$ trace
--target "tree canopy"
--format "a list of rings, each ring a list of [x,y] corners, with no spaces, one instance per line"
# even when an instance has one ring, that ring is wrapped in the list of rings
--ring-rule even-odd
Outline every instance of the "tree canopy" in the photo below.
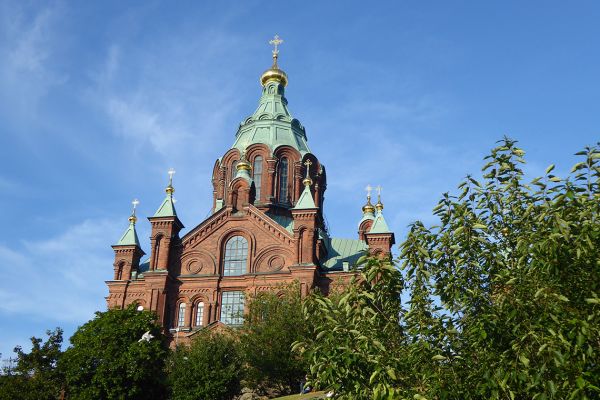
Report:
[[[134,304],[125,309],[114,309],[104,312],[97,312],[95,318],[80,327],[70,339],[71,345],[62,356],[59,364],[65,373],[69,399],[136,399],[165,398],[165,377],[164,366],[167,350],[161,330],[155,319],[155,314],[147,311],[137,311]],[[152,337],[146,336],[147,340],[141,338],[148,331]]]
[[[31,343],[32,347],[29,353],[25,352],[20,346],[14,348],[17,358],[15,367],[4,372],[0,379],[0,399],[49,400],[58,398],[64,384],[64,377],[57,364],[62,353],[61,348],[63,340],[63,330],[57,327],[54,331],[46,331],[47,339],[44,343],[41,338],[31,337]]]
[[[308,335],[309,328],[307,322],[303,318],[301,293],[298,283],[279,288],[275,291],[269,291],[261,292],[250,298],[247,307],[247,311],[240,334],[240,350],[245,363],[245,382],[255,388],[274,390],[282,394],[295,393],[299,390],[299,385],[306,373],[307,365],[303,357],[292,351],[291,346],[295,341],[302,340]]]
[[[196,335],[190,346],[180,345],[173,353],[169,363],[169,383],[172,400],[192,400],[201,399],[228,400],[234,397],[240,391],[240,382],[242,378],[242,360],[239,355],[237,344],[232,332],[214,332],[203,330]]]
[[[414,398],[419,399],[445,398],[450,399],[481,398],[588,399],[600,396],[600,287],[600,148],[591,146],[577,154],[581,159],[564,179],[554,175],[554,166],[550,166],[543,177],[525,183],[523,171],[524,153],[513,140],[505,139],[487,156],[481,181],[469,176],[460,185],[458,195],[444,194],[434,211],[440,224],[430,227],[415,221],[401,247],[396,270],[388,260],[368,259],[362,261],[361,277],[354,282],[347,294],[335,301],[316,294],[310,297],[305,305],[305,318],[319,317],[311,339],[295,346],[310,357],[311,378],[317,386],[333,388],[339,398],[372,399]],[[401,305],[401,295],[409,300]]]

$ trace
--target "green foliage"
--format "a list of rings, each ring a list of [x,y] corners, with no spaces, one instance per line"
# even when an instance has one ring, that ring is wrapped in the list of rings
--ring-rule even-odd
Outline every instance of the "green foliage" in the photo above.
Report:
[[[488,399],[591,399],[600,397],[600,258],[600,148],[592,147],[576,154],[583,159],[574,166],[569,177],[562,179],[553,174],[554,166],[547,168],[545,176],[525,184],[521,167],[524,153],[511,139],[505,139],[488,155],[481,183],[470,176],[459,185],[460,193],[455,196],[446,193],[434,210],[440,221],[439,225],[428,228],[419,222],[414,223],[400,248],[399,273],[388,263],[372,259],[363,262],[361,276],[340,299],[326,299],[316,294],[306,302],[306,318],[316,318],[315,339],[295,345],[310,356],[311,377],[319,387],[333,388],[339,398]],[[399,299],[403,289],[411,298],[402,309]]]
[[[593,398],[599,396],[600,320],[600,310],[596,301],[600,288],[600,188],[600,150],[591,147],[578,154],[585,159],[573,168],[574,175],[564,180],[552,174],[554,166],[548,168],[544,177],[536,179],[528,185],[523,182],[522,166],[524,153],[513,140],[506,139],[488,155],[483,171],[485,181],[481,183],[470,177],[459,186],[461,193],[457,196],[445,195],[435,210],[441,224],[428,230],[419,224],[413,225],[409,238],[402,246],[403,267],[409,281],[417,280],[419,271],[426,271],[431,276],[430,295],[439,296],[460,334],[445,338],[453,350],[444,366],[446,382],[455,377],[451,393],[458,391],[482,398],[527,398],[542,399]]]
[[[114,309],[104,312],[97,312],[96,317],[79,328],[71,338],[71,345],[64,354],[59,364],[65,372],[69,399],[137,399],[164,398],[164,365],[167,353],[163,335],[153,313],[145,311],[137,311],[135,305],[122,310]],[[148,330],[154,338],[148,341],[139,339]]]
[[[15,347],[14,351],[17,357],[17,362],[15,368],[9,371],[4,371],[5,375],[0,376],[0,399],[47,400],[58,398],[64,383],[63,375],[56,365],[62,353],[61,348],[63,337],[63,332],[59,327],[54,330],[46,332],[48,339],[43,343],[41,338],[31,337],[32,350],[28,353],[24,352],[20,346]]]
[[[199,332],[189,347],[179,345],[173,353],[169,363],[169,373],[168,377],[172,400],[194,400],[198,399],[227,400],[232,398],[240,391],[240,381],[242,377],[242,362],[238,353],[236,340],[232,336],[235,332],[213,333],[207,330]]]
[[[403,312],[399,301],[403,283],[400,273],[389,261],[372,258],[363,258],[360,262],[362,268],[360,276],[352,281],[347,291],[339,296],[324,297],[316,291],[305,300],[304,307],[305,317],[312,331],[306,340],[295,343],[293,348],[304,354],[310,362],[309,384],[314,387],[331,389],[342,399],[365,399],[391,393],[389,389],[399,377],[394,372],[400,370],[403,362],[398,356],[404,340],[399,324],[399,317]]]
[[[283,287],[278,293],[272,291],[262,292],[249,300],[244,324],[241,331],[240,342],[240,348],[245,364],[246,375],[245,380],[251,387],[275,390],[283,394],[297,392],[300,382],[306,374],[307,365],[304,359],[291,351],[292,343],[306,338],[308,334],[308,323],[303,319],[301,294],[299,284],[293,284],[287,287]]]

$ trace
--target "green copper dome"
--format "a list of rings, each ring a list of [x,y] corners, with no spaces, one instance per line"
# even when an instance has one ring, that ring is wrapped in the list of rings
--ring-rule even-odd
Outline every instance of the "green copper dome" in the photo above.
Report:
[[[259,104],[255,112],[240,124],[235,141],[232,147],[242,151],[252,144],[261,143],[268,145],[272,151],[281,146],[286,145],[296,149],[303,155],[310,152],[304,127],[300,123],[297,119],[293,118],[287,106],[288,102],[284,95],[284,83],[277,80],[270,80],[265,82]]]

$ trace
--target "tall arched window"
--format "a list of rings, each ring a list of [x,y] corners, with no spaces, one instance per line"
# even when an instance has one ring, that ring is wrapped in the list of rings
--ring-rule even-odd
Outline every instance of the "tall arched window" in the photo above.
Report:
[[[159,257],[161,241],[162,239],[162,235],[158,235],[155,239],[154,252],[154,256],[152,264],[152,268],[154,269],[158,269],[159,267],[158,262],[159,264]]]
[[[279,202],[288,202],[288,162],[287,158],[281,158],[279,166]]]
[[[199,327],[203,325],[204,305],[204,303],[203,302],[199,302],[196,307],[196,317],[195,326]]]
[[[248,241],[242,236],[235,236],[230,238],[226,244],[225,249],[223,269],[223,276],[232,276],[241,275],[246,272],[248,249]]]
[[[235,179],[237,172],[237,168],[236,168],[239,161],[238,160],[234,160],[231,166],[231,180]]]
[[[185,319],[186,303],[184,302],[179,303],[178,314],[177,327],[183,327],[185,323]]]
[[[115,280],[122,280],[123,278],[123,271],[125,264],[125,262],[120,262],[117,267],[117,269],[115,275]]]
[[[256,197],[255,195],[256,200],[260,201],[261,188],[262,176],[262,164],[263,160],[261,156],[257,156],[254,160],[253,171],[253,178],[255,186],[256,192],[255,191]]]

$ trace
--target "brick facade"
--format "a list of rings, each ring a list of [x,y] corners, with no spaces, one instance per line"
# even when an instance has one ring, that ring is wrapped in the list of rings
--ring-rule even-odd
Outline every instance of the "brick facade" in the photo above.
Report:
[[[148,260],[141,261],[144,254],[139,244],[115,245],[114,279],[107,282],[109,293],[107,299],[108,307],[124,307],[133,303],[156,312],[165,332],[180,341],[189,340],[200,328],[217,324],[221,316],[223,293],[230,291],[241,292],[247,296],[297,281],[303,296],[316,287],[327,293],[333,285],[346,283],[353,274],[347,268],[325,267],[333,252],[323,218],[323,207],[327,185],[325,169],[317,157],[305,149],[290,145],[276,145],[265,140],[246,144],[242,153],[238,147],[233,147],[215,162],[212,175],[213,197],[213,214],[182,236],[180,232],[184,227],[176,214],[148,218],[152,227]],[[225,248],[230,238],[241,236],[247,242],[247,253],[243,274],[224,276]],[[373,220],[361,222],[356,243],[363,244],[374,254],[388,254],[394,241],[393,233],[368,233]],[[288,102],[283,96],[284,82],[275,80],[264,83],[263,97],[273,96],[277,100]],[[307,184],[315,208],[296,208],[297,203]],[[290,133],[298,135],[299,123],[291,117],[288,122]],[[248,177],[238,171],[240,162],[250,165]],[[287,121],[280,116],[272,115],[273,126]],[[345,266],[349,262],[339,262]]]

